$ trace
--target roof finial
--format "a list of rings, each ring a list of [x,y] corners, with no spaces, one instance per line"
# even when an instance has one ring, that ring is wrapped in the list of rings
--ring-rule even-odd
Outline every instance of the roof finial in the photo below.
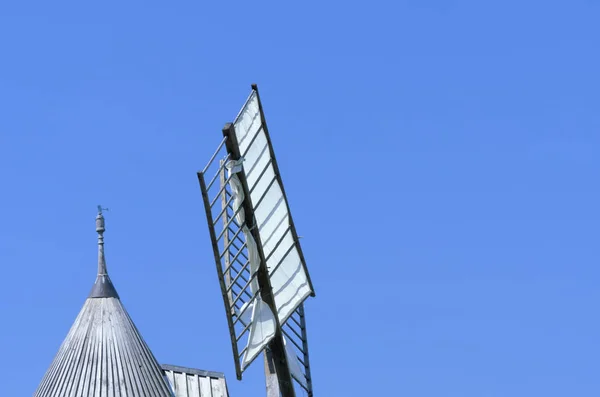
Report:
[[[107,270],[104,252],[104,239],[103,235],[105,231],[104,217],[102,211],[108,209],[98,205],[98,214],[96,218],[96,230],[98,234],[98,274],[94,285],[90,293],[89,298],[118,298],[119,297],[108,275]]]
[[[96,218],[96,230],[98,234],[98,275],[107,275],[106,263],[104,253],[104,241],[103,236],[105,229],[104,217],[102,213],[103,210],[108,210],[108,208],[102,208],[102,206],[98,205],[98,214]]]

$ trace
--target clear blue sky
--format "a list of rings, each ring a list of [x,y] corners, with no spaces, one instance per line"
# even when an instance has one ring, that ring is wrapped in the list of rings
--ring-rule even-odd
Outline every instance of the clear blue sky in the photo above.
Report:
[[[0,290],[0,371],[4,378],[1,396],[31,396],[85,300],[96,274],[95,205],[108,206],[106,248],[109,271],[134,321],[161,362],[226,372],[232,396],[263,396],[262,366],[254,365],[243,382],[236,382],[224,314],[196,175],[220,140],[222,124],[233,119],[254,82],[258,83],[292,209],[318,295],[306,304],[315,389],[317,396],[506,397],[600,396],[599,248],[600,200],[600,5],[595,1],[422,1],[352,2],[132,2],[4,2],[0,9],[0,210],[0,263],[3,281]]]

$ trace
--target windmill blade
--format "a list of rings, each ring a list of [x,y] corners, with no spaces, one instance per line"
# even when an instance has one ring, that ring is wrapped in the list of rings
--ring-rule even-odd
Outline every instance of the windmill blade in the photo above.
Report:
[[[314,292],[291,214],[266,124],[257,88],[254,85],[251,93],[235,121],[224,128],[224,138],[204,170],[198,174],[220,286],[225,306],[237,377],[241,380],[243,372],[267,346],[277,371],[277,378],[282,397],[295,396],[292,379],[312,397],[312,389],[304,308],[304,301]]]

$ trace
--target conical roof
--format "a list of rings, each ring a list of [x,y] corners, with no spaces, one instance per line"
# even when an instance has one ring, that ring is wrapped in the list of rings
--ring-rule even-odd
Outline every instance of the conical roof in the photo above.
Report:
[[[125,309],[106,270],[103,236],[104,230],[104,218],[100,208],[96,223],[98,235],[98,276],[90,294],[33,397],[171,397],[173,394],[160,366]]]

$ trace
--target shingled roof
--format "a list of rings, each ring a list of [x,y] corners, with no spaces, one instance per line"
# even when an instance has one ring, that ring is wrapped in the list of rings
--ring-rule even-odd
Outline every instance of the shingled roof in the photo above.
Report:
[[[104,219],[101,208],[96,219],[96,230],[98,234],[98,274],[91,292],[33,397],[89,397],[93,396],[110,397],[172,397],[173,393],[165,374],[125,309],[107,272],[104,251]]]

